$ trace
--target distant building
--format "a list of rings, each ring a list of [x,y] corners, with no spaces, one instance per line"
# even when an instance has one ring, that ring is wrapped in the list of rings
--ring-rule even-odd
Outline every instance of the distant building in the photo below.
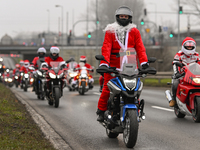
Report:
[[[9,35],[5,34],[1,39],[1,45],[12,45],[13,44],[13,40]]]

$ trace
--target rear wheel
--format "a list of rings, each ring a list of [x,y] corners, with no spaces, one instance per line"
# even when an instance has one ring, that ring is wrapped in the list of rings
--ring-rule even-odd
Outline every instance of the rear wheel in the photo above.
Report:
[[[194,122],[199,123],[200,121],[200,97],[197,97],[195,101],[194,102],[194,110],[192,110],[192,115]]]
[[[124,124],[125,122],[125,127],[123,132],[123,136],[124,142],[126,146],[126,147],[131,148],[133,148],[135,146],[137,139],[138,134],[138,130],[139,124],[137,118],[137,113],[135,109],[129,109],[131,110],[127,110],[125,117]]]
[[[58,88],[53,89],[55,90],[55,107],[57,108],[59,105],[60,91],[60,89]]]
[[[178,119],[179,118],[184,118],[185,116],[185,114],[181,113],[179,107],[177,106],[174,107],[174,112]]]

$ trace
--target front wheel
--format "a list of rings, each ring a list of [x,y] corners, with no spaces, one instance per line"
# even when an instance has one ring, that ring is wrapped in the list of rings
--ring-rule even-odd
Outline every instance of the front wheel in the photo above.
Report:
[[[129,109],[131,110],[127,110],[125,117],[124,123],[125,123],[123,134],[124,144],[125,142],[126,147],[131,148],[133,148],[135,146],[137,139],[138,134],[138,130],[139,124],[137,118],[137,111],[134,109]]]
[[[85,91],[86,83],[85,81],[81,81],[81,86],[83,87],[78,90],[80,95],[84,95]]]
[[[194,110],[192,110],[192,115],[194,122],[199,123],[200,121],[200,97],[197,97],[195,101],[194,102]]]
[[[28,80],[25,80],[24,89],[25,93],[27,91],[28,85]]]
[[[174,112],[177,118],[184,118],[185,116],[185,114],[181,113],[179,108],[177,107],[179,106],[175,106],[174,108]]]
[[[55,90],[55,107],[56,109],[59,105],[60,91],[60,89],[58,88],[53,89]]]

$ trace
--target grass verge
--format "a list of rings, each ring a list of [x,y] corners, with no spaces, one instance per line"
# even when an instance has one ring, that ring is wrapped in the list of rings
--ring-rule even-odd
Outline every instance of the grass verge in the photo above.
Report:
[[[5,87],[4,85],[0,83],[0,141],[1,139],[0,145],[0,149],[7,150],[12,150],[10,149],[19,150],[55,150],[55,149],[48,139],[45,138],[40,129],[27,111],[25,107],[15,96],[10,90],[10,89]]]

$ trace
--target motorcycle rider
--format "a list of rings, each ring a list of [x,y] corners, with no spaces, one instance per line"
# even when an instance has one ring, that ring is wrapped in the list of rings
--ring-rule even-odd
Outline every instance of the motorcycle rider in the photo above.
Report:
[[[136,25],[132,23],[132,19],[133,13],[129,7],[125,6],[121,6],[116,10],[115,14],[116,22],[106,25],[108,26],[104,29],[105,35],[105,36],[102,48],[102,54],[104,57],[106,61],[101,61],[100,64],[99,69],[105,69],[109,67],[109,62],[111,67],[114,67],[119,68],[119,58],[115,57],[119,54],[120,49],[127,50],[127,48],[135,48],[140,64],[142,67],[142,69],[146,69],[149,67],[146,52],[146,50],[143,44],[141,36],[139,31],[136,27]],[[108,81],[113,78],[109,73],[104,73],[104,83],[102,92],[98,102],[98,106],[96,114],[100,116],[98,116],[97,121],[103,122],[104,118],[104,113],[107,109],[107,102],[109,98],[110,92],[107,85]]]
[[[30,64],[29,60],[24,60],[24,64],[23,65],[20,69],[20,72],[27,73],[32,70],[29,69]]]
[[[58,47],[54,46],[53,45],[50,49],[50,56],[45,58],[45,62],[47,62],[48,66],[52,67],[50,64],[51,61],[57,61],[61,62],[65,60],[63,58],[59,56],[60,49]],[[64,61],[63,63],[65,63]]]
[[[183,65],[187,65],[194,62],[198,62],[199,60],[199,54],[200,53],[196,52],[196,43],[194,39],[190,37],[186,37],[183,41],[182,43],[182,47],[180,51],[174,56],[174,59],[172,63],[173,67],[174,74],[172,82],[172,99],[169,103],[170,108],[171,107],[174,107],[176,104],[176,93],[179,82],[179,79],[177,78],[181,77],[180,70],[180,69],[175,63],[175,62],[179,62],[183,64]]]
[[[86,63],[87,58],[85,57],[87,56],[80,56],[79,63],[78,65],[77,63],[77,66],[75,68],[76,71],[78,69],[79,72],[81,70],[79,68],[83,67],[87,67],[86,68],[91,70],[91,72],[93,72],[93,68],[90,64]],[[93,87],[94,80],[91,74],[90,76],[91,78],[89,80],[89,89],[92,89]],[[77,76],[75,76],[72,82],[72,87],[74,87],[75,88],[77,84]],[[89,74],[89,71],[88,72]]]
[[[15,75],[16,71],[20,71],[20,64],[15,64],[15,68],[16,67],[13,71],[13,77]]]
[[[38,62],[39,60],[40,59],[44,61],[45,61],[45,59],[46,49],[43,47],[42,47],[38,49],[37,52],[38,56],[33,59],[32,64],[35,69],[37,69],[41,66],[37,66],[40,65],[40,62]],[[35,77],[34,75],[33,89],[32,91],[35,91],[35,80],[36,82]]]
[[[33,59],[32,63],[35,68],[38,68],[39,67],[37,61],[40,59],[44,59],[45,60],[46,49],[43,47],[42,47],[38,49],[37,52],[38,56]]]

